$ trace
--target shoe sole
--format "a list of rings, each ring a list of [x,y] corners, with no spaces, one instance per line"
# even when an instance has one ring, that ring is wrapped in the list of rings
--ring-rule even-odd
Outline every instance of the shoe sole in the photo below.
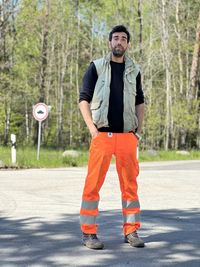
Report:
[[[145,247],[145,244],[144,243],[138,244],[134,244],[133,242],[129,242],[128,240],[123,241],[126,243],[129,243],[132,247],[141,248]]]
[[[96,246],[98,247],[89,246],[85,244],[82,244],[85,246],[90,249],[99,250],[103,249],[105,247],[103,246],[98,246],[100,247]]]

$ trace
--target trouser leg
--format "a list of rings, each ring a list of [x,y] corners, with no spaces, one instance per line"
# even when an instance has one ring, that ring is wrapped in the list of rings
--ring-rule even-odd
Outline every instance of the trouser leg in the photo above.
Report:
[[[137,185],[137,177],[139,173],[139,169],[137,157],[136,155],[137,151],[137,144],[138,142],[136,138],[133,133],[125,133],[123,134],[119,134],[117,139],[116,154],[116,166],[119,178],[122,198],[122,210],[124,222],[123,227],[124,234],[126,235],[140,228],[140,206],[137,191],[138,186]]]
[[[98,214],[99,192],[104,182],[106,174],[108,170],[110,163],[112,155],[112,140],[108,139],[108,135],[105,133],[100,133],[96,138],[92,140],[90,148],[90,152],[88,164],[88,172],[86,177],[85,184],[83,191],[81,207],[80,214],[80,220],[81,228],[82,232],[90,234],[96,234],[97,230],[96,218]]]

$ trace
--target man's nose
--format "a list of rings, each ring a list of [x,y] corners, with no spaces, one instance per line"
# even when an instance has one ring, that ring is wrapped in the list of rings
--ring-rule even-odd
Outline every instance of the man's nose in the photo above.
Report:
[[[117,43],[119,45],[121,45],[121,40],[119,39]]]

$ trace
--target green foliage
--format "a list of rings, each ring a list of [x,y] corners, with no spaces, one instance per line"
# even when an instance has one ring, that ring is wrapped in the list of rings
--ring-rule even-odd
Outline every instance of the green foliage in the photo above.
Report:
[[[198,121],[199,117],[197,100],[193,99],[189,105],[188,101],[189,81],[189,74],[192,58],[196,29],[196,22],[199,10],[199,0],[183,0],[179,6],[178,21],[176,11],[176,1],[167,1],[165,8],[166,13],[167,47],[167,56],[169,60],[170,106],[167,106],[166,82],[166,66],[164,58],[162,23],[161,18],[162,2],[156,0],[142,1],[142,55],[140,51],[140,19],[138,13],[138,1],[131,0],[116,1],[116,5],[110,0],[80,1],[58,0],[46,1],[20,0],[15,11],[9,5],[5,11],[9,18],[1,27],[2,37],[0,43],[0,144],[5,144],[5,128],[8,127],[8,135],[16,132],[18,145],[31,144],[37,144],[37,125],[32,115],[32,106],[39,101],[44,92],[44,102],[52,107],[51,112],[47,120],[42,123],[42,146],[47,147],[58,148],[87,146],[89,142],[89,134],[78,109],[79,90],[85,70],[92,60],[105,54],[108,50],[107,42],[110,29],[117,24],[124,24],[129,28],[131,35],[131,46],[128,53],[141,67],[143,79],[143,85],[147,102],[142,145],[143,149],[163,149],[167,134],[170,134],[169,147],[174,149],[181,146],[180,139],[183,131],[187,138],[188,146],[197,148]],[[65,164],[77,164],[71,159],[65,159]],[[170,125],[166,125],[166,116],[168,112]],[[180,70],[180,57],[182,61],[183,71]],[[182,77],[182,93],[180,86],[181,82],[180,77]],[[182,38],[177,38],[179,33]]]
[[[184,99],[179,102],[175,103],[177,104],[173,106],[174,120],[174,124],[181,128],[186,130],[190,132],[192,132],[195,130],[196,126],[196,114],[191,114],[187,109],[187,101]]]

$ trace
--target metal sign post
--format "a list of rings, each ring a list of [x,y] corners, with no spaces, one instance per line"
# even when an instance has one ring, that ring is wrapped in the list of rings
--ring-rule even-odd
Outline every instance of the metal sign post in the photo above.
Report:
[[[41,129],[42,121],[44,121],[48,116],[49,108],[46,104],[42,103],[38,103],[34,106],[33,107],[33,115],[35,119],[39,122],[38,127],[38,139],[37,156],[37,160],[39,160],[40,156],[40,151],[41,135]]]
[[[38,128],[38,139],[37,154],[37,160],[39,160],[40,156],[40,150],[41,136],[41,123],[43,122],[39,121]]]

